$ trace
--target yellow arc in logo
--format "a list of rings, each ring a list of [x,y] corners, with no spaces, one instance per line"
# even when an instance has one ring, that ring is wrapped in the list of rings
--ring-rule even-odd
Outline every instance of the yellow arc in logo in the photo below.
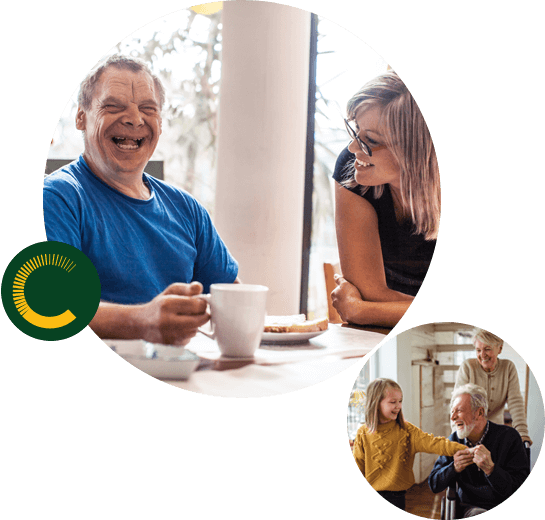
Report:
[[[50,329],[59,328],[64,326],[71,322],[76,318],[69,309],[59,315],[50,317],[41,315],[35,312],[29,307],[25,313],[20,314],[30,323],[41,328],[46,328]]]
[[[76,264],[66,257],[56,254],[45,254],[36,256],[29,260],[20,268],[15,276],[13,287],[13,299],[18,311],[24,319],[37,327],[51,329],[63,327],[77,318],[69,309],[56,316],[44,316],[39,314],[32,310],[26,301],[24,293],[24,288],[28,277],[32,272],[40,267],[47,265],[54,265],[60,267],[68,272],[75,268]]]

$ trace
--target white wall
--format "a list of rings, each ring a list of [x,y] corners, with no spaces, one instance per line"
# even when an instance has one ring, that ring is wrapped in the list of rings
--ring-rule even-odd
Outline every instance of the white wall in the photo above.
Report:
[[[268,314],[296,314],[299,310],[301,271],[303,212],[310,34],[310,13],[277,4],[262,2],[225,2],[223,9],[222,71],[219,110],[218,156],[215,215],[215,226],[240,265],[239,276],[243,282],[267,285],[269,290]]]
[[[425,357],[426,347],[434,344],[433,329],[431,325],[425,325],[400,334],[384,343],[374,355],[373,372],[370,378],[384,377],[389,378],[397,382],[403,390],[404,394],[403,410],[404,416],[408,421],[418,425],[419,421],[419,381],[415,380],[412,369],[412,359]]]

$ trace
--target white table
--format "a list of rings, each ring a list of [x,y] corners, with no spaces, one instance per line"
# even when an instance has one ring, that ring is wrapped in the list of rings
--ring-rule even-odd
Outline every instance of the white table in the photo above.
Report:
[[[198,367],[186,380],[164,380],[169,384],[184,389],[205,394],[228,397],[260,397],[280,394],[304,388],[327,379],[340,372],[368,353],[384,339],[385,334],[378,332],[358,329],[334,324],[330,324],[327,332],[300,345],[279,346],[262,344],[253,358],[231,359],[222,357],[215,341],[201,334],[197,334],[185,348],[202,358]],[[123,341],[110,340],[106,343],[123,346]]]

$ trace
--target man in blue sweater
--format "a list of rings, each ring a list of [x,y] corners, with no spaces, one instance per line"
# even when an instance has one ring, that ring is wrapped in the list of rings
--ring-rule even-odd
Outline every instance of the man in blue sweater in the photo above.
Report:
[[[165,95],[160,81],[144,63],[129,57],[112,56],[100,64],[81,84],[75,126],[84,133],[84,152],[77,160],[47,177],[44,182],[44,216],[47,239],[70,244],[84,252],[96,267],[101,283],[101,304],[89,326],[103,339],[144,339],[149,341],[181,345],[186,344],[209,318],[206,301],[198,296],[202,291],[208,292],[211,283],[238,283],[238,265],[219,236],[207,212],[192,196],[145,173],[144,169],[155,149],[162,129],[161,111]]]
[[[464,518],[476,515],[491,509],[507,499],[522,485],[529,473],[529,461],[520,436],[516,430],[508,426],[495,424],[487,420],[488,404],[486,390],[479,386],[470,383],[454,389],[451,402],[451,419],[457,430],[450,436],[450,440],[466,444],[469,449],[460,451],[452,457],[441,456],[437,460],[428,479],[431,490],[437,494],[453,484],[458,483],[459,511],[457,518]]]

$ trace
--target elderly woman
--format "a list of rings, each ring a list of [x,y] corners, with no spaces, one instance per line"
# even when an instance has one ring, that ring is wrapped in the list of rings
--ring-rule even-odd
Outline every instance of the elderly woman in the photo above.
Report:
[[[513,421],[513,426],[519,433],[524,441],[532,442],[529,435],[524,404],[520,389],[519,381],[515,365],[512,361],[504,359],[497,359],[503,348],[503,340],[491,333],[482,329],[476,329],[474,334],[473,341],[477,358],[466,359],[459,368],[456,378],[455,388],[471,383],[481,386],[487,391],[489,410],[488,419],[497,424],[504,424],[504,409],[507,402]]]

